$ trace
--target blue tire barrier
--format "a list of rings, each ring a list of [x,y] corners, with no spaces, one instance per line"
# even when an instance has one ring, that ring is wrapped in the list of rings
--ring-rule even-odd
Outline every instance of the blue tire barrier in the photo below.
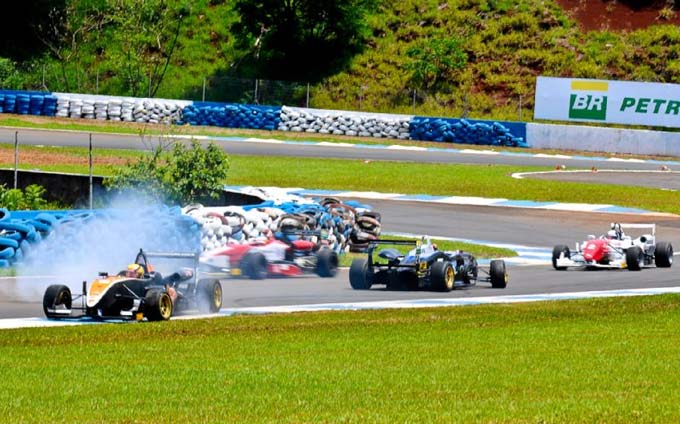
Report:
[[[11,247],[7,247],[0,249],[0,259],[10,259],[14,257],[15,252],[15,248]]]
[[[10,262],[4,259],[0,259],[0,268],[6,268],[10,267]]]
[[[19,248],[17,249],[16,249],[14,253],[13,262],[15,263],[23,261],[23,257],[24,257],[23,251]]]
[[[409,125],[410,138],[416,140],[457,143],[462,144],[491,145],[496,146],[523,147],[528,147],[526,140],[526,125],[522,123],[504,123],[489,121],[477,121],[462,119],[455,119],[414,117]]]
[[[191,125],[212,126],[232,128],[260,129],[265,130],[276,130],[280,121],[280,107],[252,105],[228,104],[200,102],[196,102],[188,106],[183,109],[182,121]]]
[[[21,232],[25,235],[35,231],[31,226],[24,223],[9,221],[0,221],[0,230],[12,230]]]
[[[3,107],[3,112],[6,113],[14,113],[16,109],[16,95],[12,94],[5,94],[4,96]]]
[[[23,239],[24,235],[20,232],[15,230],[4,230],[0,235],[0,237],[3,237],[19,241]]]
[[[37,215],[36,215],[34,219],[41,222],[45,223],[51,226],[53,226],[58,222],[58,218],[54,215],[49,214],[45,213],[41,213]]]
[[[1,93],[0,91],[0,113],[4,113],[4,101],[5,97],[4,93]]]
[[[2,221],[8,219],[11,215],[9,211],[5,208],[0,208],[0,221]]]
[[[5,247],[11,247],[15,249],[19,247],[19,241],[16,240],[11,238],[4,237],[0,237],[0,246]]]
[[[16,113],[21,114],[29,114],[30,110],[30,95],[26,94],[20,94],[16,96]]]
[[[45,235],[49,234],[52,230],[52,226],[43,222],[33,219],[35,220],[31,220],[27,221],[27,223],[35,228],[35,230],[36,230]]]

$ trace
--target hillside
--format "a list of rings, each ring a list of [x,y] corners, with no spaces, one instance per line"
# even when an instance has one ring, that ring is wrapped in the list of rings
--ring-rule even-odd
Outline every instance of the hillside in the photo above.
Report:
[[[311,87],[310,106],[333,109],[357,109],[369,111],[516,120],[531,120],[535,78],[539,75],[667,82],[680,82],[680,32],[677,15],[662,4],[652,9],[631,7],[631,2],[584,2],[573,0],[520,1],[498,0],[383,0],[378,8],[367,18],[370,34],[363,51],[352,59],[346,69]],[[177,25],[169,25],[159,50],[172,48],[172,56],[161,79],[151,72],[165,69],[162,54],[149,49],[137,51],[127,48],[136,29],[124,16],[113,25],[107,16],[99,16],[104,23],[77,44],[60,46],[61,62],[50,51],[18,65],[19,71],[11,78],[5,77],[3,84],[8,87],[140,96],[151,94],[158,97],[201,99],[205,77],[207,100],[252,102],[254,79],[237,79],[249,73],[239,65],[244,52],[237,49],[228,28],[237,18],[229,2],[214,0],[196,0],[187,9],[180,0],[168,1],[168,13],[175,13]],[[280,96],[259,99],[263,102],[300,103],[304,96],[305,80],[299,84],[279,83]],[[140,66],[134,54],[146,54],[154,61],[149,69]],[[71,0],[73,13],[81,13],[88,1]],[[134,92],[129,82],[134,78]]]

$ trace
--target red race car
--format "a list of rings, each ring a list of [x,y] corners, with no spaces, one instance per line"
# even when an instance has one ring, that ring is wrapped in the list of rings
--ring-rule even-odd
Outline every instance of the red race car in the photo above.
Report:
[[[332,277],[336,275],[338,266],[338,254],[320,239],[320,231],[290,231],[269,236],[248,241],[244,244],[229,244],[221,248],[204,253],[201,259],[202,266],[208,269],[228,272],[233,276],[243,276],[256,280],[262,279],[268,276],[280,277],[291,276],[299,276],[305,273],[314,273],[321,277]]]

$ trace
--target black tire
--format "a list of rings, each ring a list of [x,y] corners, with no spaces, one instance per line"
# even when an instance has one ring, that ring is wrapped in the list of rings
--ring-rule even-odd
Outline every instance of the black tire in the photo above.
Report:
[[[628,270],[633,271],[640,271],[642,267],[644,259],[643,253],[641,248],[637,246],[633,246],[626,250],[626,263]]]
[[[552,257],[552,264],[554,269],[559,270],[565,270],[568,268],[566,267],[558,267],[557,264],[557,260],[563,252],[565,258],[570,258],[570,250],[567,246],[563,245],[556,245],[553,250]]]
[[[336,252],[328,248],[323,248],[318,251],[317,255],[316,272],[318,276],[325,278],[334,277],[337,273],[339,261],[338,256]]]
[[[655,247],[654,258],[656,266],[660,268],[667,268],[672,266],[673,258],[673,248],[671,244],[667,242],[658,242]]]
[[[72,304],[72,296],[69,287],[62,285],[50,285],[46,290],[43,297],[43,310],[47,318],[55,318],[64,317],[70,315],[50,312],[49,309],[58,309],[71,310]]]
[[[260,252],[253,252],[245,255],[245,256],[242,260],[242,264],[241,268],[243,272],[243,274],[253,280],[260,280],[264,279],[267,275],[267,262],[265,256]]]
[[[373,269],[369,265],[367,259],[358,258],[353,260],[350,267],[349,278],[351,287],[356,290],[368,290],[371,288],[373,281]]]
[[[492,260],[490,263],[489,275],[491,284],[493,288],[507,288],[508,276],[505,263],[503,260]]]
[[[432,264],[430,272],[430,286],[433,290],[450,292],[454,288],[455,270],[449,261],[437,261]]]
[[[143,313],[149,321],[161,321],[170,319],[173,313],[174,306],[171,298],[167,291],[160,289],[150,289],[145,295]]]
[[[222,299],[223,293],[221,283],[217,280],[201,280],[198,282],[197,293],[197,304],[198,308],[201,313],[215,313],[219,312],[222,306]]]

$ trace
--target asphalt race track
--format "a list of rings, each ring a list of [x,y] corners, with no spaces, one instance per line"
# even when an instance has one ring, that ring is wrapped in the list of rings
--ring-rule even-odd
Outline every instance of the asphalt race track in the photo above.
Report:
[[[555,271],[549,266],[509,266],[510,282],[506,290],[492,289],[485,284],[465,290],[457,290],[449,293],[388,291],[379,286],[367,291],[356,291],[349,288],[347,270],[342,270],[336,278],[322,279],[311,275],[299,278],[256,281],[236,279],[224,281],[224,308],[417,299],[465,298],[485,296],[516,295],[680,286],[680,274],[676,268],[664,269],[645,269],[639,272],[620,270],[583,271],[579,270]],[[403,231],[406,227],[413,233],[520,244],[538,247],[550,247],[556,244],[571,244],[585,238],[587,234],[600,234],[607,230],[610,222],[655,222],[657,226],[657,239],[671,242],[675,246],[680,247],[680,217],[664,217],[544,211],[402,202],[370,201],[369,203],[382,213],[384,231]],[[0,318],[35,317],[42,316],[41,301],[44,288],[47,284],[59,282],[47,278],[25,279],[2,278],[0,282]],[[416,216],[427,216],[428,220],[416,220]],[[77,290],[78,284],[71,284],[72,289]]]
[[[541,166],[554,167],[558,164],[563,164],[569,169],[590,169],[594,167],[601,169],[624,169],[659,170],[659,164],[633,160],[596,160],[581,156],[570,159],[552,155],[502,154],[490,154],[482,152],[468,151],[464,153],[452,150],[423,151],[369,147],[357,147],[350,145],[307,143],[282,143],[252,142],[221,139],[214,139],[220,145],[230,154],[338,158],[347,159],[400,161],[430,163],[486,164],[490,163],[523,166]],[[15,131],[19,131],[20,145],[77,146],[87,147],[90,140],[87,133],[66,131],[19,129],[0,128],[0,143],[14,144]],[[150,142],[157,142],[157,137],[149,137],[145,144],[138,135],[97,134],[93,136],[93,148],[149,150]]]
[[[574,242],[583,240],[589,234],[601,234],[607,230],[610,222],[657,223],[657,241],[670,241],[680,252],[680,217],[553,211],[512,208],[465,206],[420,202],[357,199],[383,213],[383,232],[402,232],[549,248],[559,243],[573,246]],[[224,308],[439,298],[458,298],[507,295],[516,295],[680,286],[680,273],[675,269],[646,269],[640,272],[622,270],[576,271],[557,272],[547,265],[536,266],[514,266],[509,268],[510,282],[505,290],[492,289],[485,284],[469,289],[449,293],[388,291],[378,287],[368,291],[354,291],[349,286],[347,270],[343,270],[333,279],[323,279],[312,276],[290,279],[270,279],[261,281],[239,280],[224,280]],[[303,144],[285,144],[220,140],[220,144],[231,154],[282,155],[306,157],[327,157],[449,163],[499,163],[517,165],[554,166],[557,158],[525,155],[499,155],[398,150]],[[59,282],[68,283],[76,293],[78,282],[55,281],[51,278],[5,278],[0,278],[0,318],[42,317],[42,295],[46,285]],[[19,129],[21,144],[71,146],[88,146],[88,135],[81,133]],[[604,161],[581,158],[558,160],[570,168],[627,169],[650,170],[659,168],[659,164],[634,161]],[[95,148],[149,148],[136,136],[96,134],[94,138]],[[0,129],[0,143],[13,143],[15,129]]]

